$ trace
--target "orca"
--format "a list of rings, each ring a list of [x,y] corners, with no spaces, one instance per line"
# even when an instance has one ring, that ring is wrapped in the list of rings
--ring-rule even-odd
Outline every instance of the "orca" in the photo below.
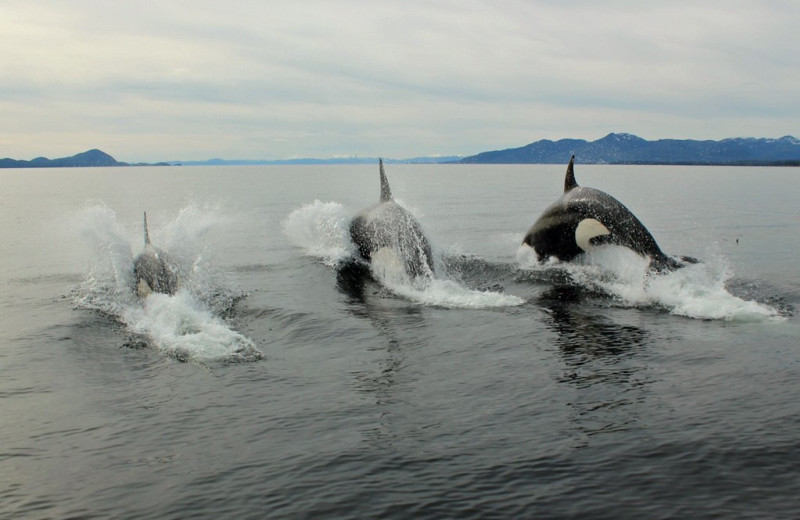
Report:
[[[432,251],[420,225],[408,210],[399,205],[392,197],[391,190],[384,169],[382,158],[379,162],[380,186],[380,198],[378,203],[363,210],[351,220],[349,228],[351,239],[358,251],[359,256],[365,261],[370,263],[377,258],[398,263],[405,273],[412,278],[423,276],[433,277],[434,267]]]
[[[152,245],[148,232],[146,212],[144,212],[144,250],[134,259],[134,276],[135,292],[140,298],[144,298],[153,293],[172,295],[178,290],[180,283],[180,277],[174,263],[167,253]]]
[[[543,212],[524,237],[523,244],[533,248],[540,262],[552,258],[568,262],[600,245],[611,244],[627,247],[642,256],[650,259],[650,271],[666,272],[681,268],[684,264],[663,253],[652,235],[641,222],[627,207],[610,195],[599,190],[578,185],[574,173],[574,155],[568,165],[565,178],[563,195]],[[683,258],[685,262],[696,263],[695,259]]]

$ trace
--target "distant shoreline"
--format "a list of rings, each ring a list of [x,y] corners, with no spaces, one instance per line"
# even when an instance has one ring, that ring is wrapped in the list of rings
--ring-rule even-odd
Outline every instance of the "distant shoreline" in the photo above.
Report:
[[[684,165],[745,166],[800,166],[800,140],[792,136],[785,136],[777,139],[767,138],[731,138],[715,141],[664,139],[649,141],[631,134],[611,134],[592,142],[580,139],[540,140],[521,147],[486,152],[460,159],[460,163],[481,164],[566,164],[570,156],[575,155],[576,161],[582,164]]]
[[[580,164],[591,165],[598,165],[621,166],[627,165],[644,166],[715,166],[738,167],[750,166],[769,167],[800,167],[800,159],[790,161],[741,161],[712,163],[708,162],[584,162]],[[326,165],[357,165],[377,163],[377,158],[373,161],[327,161],[323,159],[305,162],[301,161],[239,161],[235,160],[210,162],[198,161],[177,162],[169,165],[174,166],[281,166]],[[437,162],[429,161],[389,160],[383,159],[386,164],[447,165],[552,165],[567,164],[563,161],[555,162],[540,162],[532,163],[510,162],[476,163],[466,163],[459,161],[441,161]]]
[[[186,166],[190,167],[249,166],[313,166],[360,165],[377,163],[378,159],[371,161],[336,161],[316,160],[307,162],[297,161],[241,161],[237,160],[206,162],[201,161],[145,163],[131,163],[119,162],[113,165],[98,164],[43,165],[37,164],[15,165],[4,163],[5,159],[0,159],[0,169],[60,169],[102,167],[114,168],[119,167],[179,167]],[[728,167],[800,167],[800,160],[789,160],[785,161],[744,161],[722,162],[580,162],[585,165],[616,166],[705,166]],[[467,163],[458,161],[426,162],[421,161],[383,160],[388,164],[437,165],[483,165],[487,166],[536,165],[564,165],[564,162],[541,162],[531,163],[511,162]]]
[[[484,152],[470,156],[450,156],[418,157],[406,159],[383,159],[388,164],[566,164],[573,154],[579,164],[616,165],[733,166],[800,167],[800,140],[792,136],[785,136],[777,139],[765,138],[731,138],[718,141],[708,141],[664,139],[649,141],[631,134],[611,134],[592,142],[579,139],[540,140],[521,147]],[[50,159],[41,157],[31,160],[0,159],[0,168],[53,168],[78,167],[159,166],[325,165],[377,164],[379,157],[351,157],[322,159],[304,158],[277,160],[234,160],[215,158],[202,161],[165,161],[154,163],[132,163],[120,162],[101,150],[94,149],[69,157]]]
[[[8,158],[0,159],[0,168],[16,168],[20,169],[39,168],[62,168],[85,167],[113,167],[136,166],[169,166],[169,163],[156,163],[152,164],[144,163],[140,163],[132,164],[118,161],[108,154],[98,149],[97,148],[68,157],[53,159],[49,159],[45,157],[39,157],[29,161],[25,160],[19,160]]]

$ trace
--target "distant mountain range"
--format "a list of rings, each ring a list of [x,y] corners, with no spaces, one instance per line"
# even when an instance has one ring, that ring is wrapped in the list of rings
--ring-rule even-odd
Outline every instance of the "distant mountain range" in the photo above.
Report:
[[[54,159],[50,159],[43,157],[39,157],[29,161],[23,160],[17,160],[8,158],[0,159],[0,168],[41,168],[64,167],[102,167],[125,166],[131,166],[132,164],[116,161],[113,157],[102,151],[97,149],[91,150],[68,157]],[[141,163],[133,164],[143,166],[151,164]],[[154,165],[169,165],[166,163],[158,163]]]
[[[189,166],[204,165],[225,165],[229,166],[244,165],[299,165],[332,164],[370,164],[378,162],[378,158],[363,158],[355,157],[322,159],[308,158],[303,158],[280,160],[229,160],[216,158],[203,161],[175,161],[152,163],[129,163],[117,161],[110,155],[98,149],[94,149],[69,157],[54,159],[39,157],[29,161],[8,158],[0,159],[0,168],[40,168],[63,167],[103,167],[126,166],[166,166],[185,165]],[[408,159],[384,159],[384,162],[397,164],[406,163],[455,163],[463,156],[448,156],[446,157],[420,157]]]
[[[758,138],[731,138],[718,141],[708,140],[704,141],[668,139],[648,141],[634,135],[622,133],[612,133],[600,139],[590,142],[578,139],[542,140],[517,148],[486,152],[460,159],[458,163],[483,164],[556,164],[567,163],[572,154],[583,164],[654,164],[719,165],[785,165],[800,166],[800,140],[789,135],[778,139]]]
[[[578,139],[540,140],[522,147],[481,153],[472,156],[422,157],[407,159],[383,159],[387,163],[403,164],[414,163],[504,164],[566,164],[574,154],[582,164],[663,164],[686,165],[767,165],[800,166],[800,140],[790,135],[776,139],[764,138],[732,138],[715,141],[665,139],[649,141],[627,133],[612,133],[600,139],[590,142]],[[237,160],[211,159],[204,161],[174,161],[154,163],[123,163],[96,148],[70,157],[51,159],[40,157],[29,161],[6,158],[0,160],[0,168],[36,168],[59,167],[205,165],[286,165],[367,164],[377,163],[378,157],[361,158],[357,157],[323,159],[305,158],[278,160]]]
[[[190,166],[207,165],[321,165],[344,164],[377,164],[379,157],[344,157],[342,158],[329,158],[325,159],[313,158],[302,158],[275,160],[229,160],[216,158],[203,161],[176,161],[170,163]],[[396,159],[384,158],[383,161],[388,164],[421,164],[454,163],[458,162],[464,156],[437,156],[435,157],[418,157],[406,159]]]

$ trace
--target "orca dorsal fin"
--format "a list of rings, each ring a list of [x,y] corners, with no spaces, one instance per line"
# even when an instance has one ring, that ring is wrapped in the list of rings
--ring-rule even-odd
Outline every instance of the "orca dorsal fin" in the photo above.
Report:
[[[574,158],[575,158],[574,154],[571,158],[567,168],[564,185],[564,191],[565,193],[578,186],[578,184],[575,179],[574,170]]]
[[[149,245],[151,243],[148,230],[146,212],[144,212],[144,234],[145,246]]]
[[[393,199],[392,198],[390,187],[387,179],[385,173],[383,164],[382,159],[379,159],[379,167],[380,175],[381,191],[380,198],[381,202],[389,201]]]

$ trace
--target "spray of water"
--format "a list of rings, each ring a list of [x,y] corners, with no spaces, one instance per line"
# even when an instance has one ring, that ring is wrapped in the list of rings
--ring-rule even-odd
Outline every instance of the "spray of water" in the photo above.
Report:
[[[259,359],[261,355],[252,340],[233,330],[222,320],[212,314],[209,310],[198,304],[198,300],[188,290],[180,290],[173,296],[154,294],[145,299],[142,306],[128,306],[121,317],[132,332],[147,336],[155,347],[166,354],[180,360],[191,360],[200,362],[217,361],[248,361]]]
[[[349,218],[343,206],[334,202],[323,202],[316,200],[312,203],[306,204],[290,213],[282,223],[284,233],[293,244],[305,250],[307,255],[321,259],[326,265],[333,266],[339,261],[352,255],[355,250],[349,238]]]
[[[407,274],[402,261],[391,251],[376,252],[373,256],[370,268],[374,277],[386,288],[398,295],[423,305],[453,308],[489,308],[522,305],[524,300],[515,296],[491,291],[481,291],[468,288],[447,272],[441,259],[437,257],[437,249],[434,245],[434,262],[437,274],[429,273],[413,277]],[[283,230],[290,241],[311,256],[318,258],[327,265],[334,266],[345,259],[352,258],[356,250],[349,236],[349,224],[351,216],[341,204],[316,200],[293,211],[283,222]]]
[[[131,333],[146,338],[146,343],[166,354],[178,359],[205,363],[213,361],[247,361],[261,358],[262,354],[251,339],[232,329],[221,317],[237,299],[237,295],[226,288],[224,275],[213,268],[211,246],[204,238],[211,229],[225,220],[213,211],[191,205],[182,209],[175,218],[163,226],[157,226],[152,218],[149,226],[152,241],[171,254],[181,275],[182,288],[173,296],[154,294],[141,301],[134,295],[132,278],[133,258],[142,246],[142,228],[128,231],[120,224],[114,211],[101,204],[93,204],[74,216],[75,229],[87,245],[90,253],[85,278],[73,292],[72,297],[76,307],[96,311],[113,317],[123,323]]]
[[[539,264],[532,249],[523,245],[518,251],[518,260],[524,269],[536,270],[565,269],[573,282],[590,290],[609,295],[616,304],[621,306],[662,308],[673,314],[692,318],[735,321],[783,320],[778,310],[764,303],[744,299],[731,293],[728,288],[728,284],[735,274],[724,257],[710,256],[705,261],[663,274],[655,274],[650,271],[648,259],[642,257],[624,247],[610,246],[598,248],[574,263],[562,263],[555,261]]]

